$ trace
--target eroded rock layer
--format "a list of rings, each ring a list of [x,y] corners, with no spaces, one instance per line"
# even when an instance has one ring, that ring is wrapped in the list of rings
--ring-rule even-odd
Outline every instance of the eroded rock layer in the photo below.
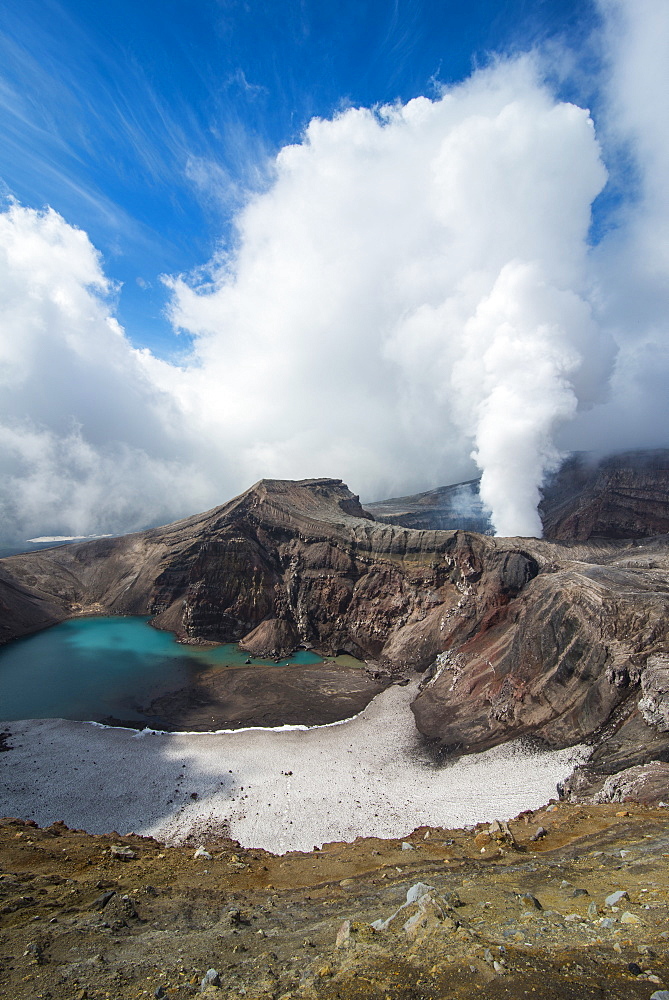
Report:
[[[576,454],[569,459],[546,486],[540,509],[545,536],[553,539],[584,541],[595,537],[618,538],[642,538],[669,532],[669,450],[629,452],[611,456],[597,461],[587,454]]]
[[[669,532],[669,450],[627,452],[602,458],[586,453],[577,453],[568,458],[557,472],[544,485],[539,509],[545,538],[566,541],[586,541],[592,538],[643,538]],[[476,479],[413,495],[365,504],[366,508],[379,521],[420,529],[462,529],[489,534],[494,533],[490,517],[479,496],[480,479]]]
[[[570,544],[532,539],[497,538],[460,531],[417,530],[374,521],[340,480],[323,480],[263,481],[225,506],[165,527],[123,537],[56,548],[0,561],[0,627],[3,641],[74,615],[91,612],[152,614],[155,626],[174,631],[183,642],[238,641],[252,654],[282,655],[304,645],[329,655],[343,650],[365,659],[379,672],[399,677],[408,670],[427,671],[423,689],[413,706],[418,729],[440,745],[475,751],[520,735],[535,736],[554,746],[597,739],[602,765],[616,770],[663,757],[669,744],[669,544],[666,535],[644,540],[594,540]]]
[[[642,543],[601,543],[597,546],[564,548],[537,541],[531,546],[541,569],[512,602],[488,614],[476,614],[481,597],[474,587],[466,599],[477,624],[468,631],[464,620],[455,621],[431,679],[413,705],[419,729],[447,744],[482,746],[502,740],[508,733],[534,735],[553,745],[595,737],[607,741],[608,753],[620,753],[620,767],[635,753],[639,764],[666,751],[665,689],[658,656],[667,646],[669,625],[668,546],[666,537]]]
[[[340,650],[366,657],[391,670],[427,667],[443,649],[441,613],[455,611],[463,594],[475,582],[487,605],[506,605],[539,570],[535,560],[514,540],[502,542],[460,532],[417,531],[375,523],[345,486],[337,480],[310,480],[301,482],[263,481],[225,506],[166,527],[127,536],[45,550],[2,560],[5,573],[0,583],[25,612],[21,616],[13,606],[1,620],[5,640],[70,616],[87,612],[152,613],[154,625],[174,631],[184,642],[238,641],[255,654],[284,654],[303,644],[332,654]]]

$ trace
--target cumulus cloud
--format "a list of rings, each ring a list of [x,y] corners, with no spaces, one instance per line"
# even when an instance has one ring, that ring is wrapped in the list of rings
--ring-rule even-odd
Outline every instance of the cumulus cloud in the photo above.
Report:
[[[239,250],[232,259],[214,262],[208,283],[194,288],[183,281],[172,282],[174,322],[194,335],[197,366],[188,371],[178,391],[201,421],[215,421],[222,436],[232,437],[239,463],[265,474],[300,476],[338,471],[368,495],[428,486],[471,474],[471,452],[484,473],[482,496],[491,508],[497,529],[506,533],[537,532],[536,502],[543,475],[557,461],[553,430],[591,398],[590,383],[601,384],[602,345],[581,295],[591,203],[606,180],[589,113],[572,105],[557,103],[539,81],[534,61],[523,59],[482,72],[436,101],[420,98],[398,107],[348,110],[331,121],[312,121],[303,142],[280,152],[273,188],[255,199],[238,217]]]
[[[187,460],[191,436],[182,434],[175,401],[155,385],[146,371],[145,355],[132,349],[111,312],[113,290],[101,271],[100,260],[85,233],[70,226],[53,210],[42,213],[12,205],[0,218],[0,374],[2,409],[0,424],[0,499],[4,539],[14,542],[41,533],[85,533],[137,529],[153,519],[173,516],[180,505],[187,510],[198,494],[205,495],[203,473]]]
[[[350,109],[329,120],[313,120],[300,143],[282,149],[275,160],[273,182],[237,213],[235,243],[195,276],[167,278],[172,322],[192,336],[192,353],[179,367],[132,348],[113,316],[113,290],[87,237],[53,212],[38,213],[13,205],[0,218],[2,409],[0,432],[1,499],[8,533],[16,537],[128,530],[220,503],[261,477],[340,476],[367,499],[422,490],[482,474],[481,493],[499,534],[539,534],[536,502],[543,477],[570,447],[595,447],[603,450],[666,443],[667,218],[668,130],[660,85],[669,65],[660,40],[669,37],[666,6],[654,0],[601,0],[607,27],[607,87],[600,139],[587,110],[557,100],[543,80],[539,56],[498,62],[438,98],[378,109]],[[600,145],[624,151],[639,180],[636,200],[621,207],[617,225],[593,252],[587,245],[592,203],[607,182]]]
[[[609,403],[579,417],[570,431],[574,446],[609,451],[613,448],[657,447],[668,446],[669,406],[669,217],[669,109],[665,97],[669,80],[669,6],[661,0],[600,0],[606,19],[605,49],[608,58],[600,127],[612,157],[622,165],[620,183],[628,183],[632,196],[622,202],[614,219],[615,226],[594,252],[591,259],[592,300],[598,325],[609,333],[617,347]]]

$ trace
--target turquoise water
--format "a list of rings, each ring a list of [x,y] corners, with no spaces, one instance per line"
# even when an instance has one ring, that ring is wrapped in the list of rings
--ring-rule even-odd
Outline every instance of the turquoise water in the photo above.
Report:
[[[146,617],[117,617],[97,616],[70,620],[0,648],[0,719],[57,718],[100,721],[111,719],[160,726],[160,720],[141,711],[155,698],[184,686],[204,671],[227,666],[243,666],[249,657],[233,644],[210,647],[185,646],[175,642],[173,635],[148,626]],[[311,664],[321,662],[323,658],[307,651],[299,651],[293,657],[281,660],[281,664]],[[262,665],[273,664],[273,660],[251,659],[252,664]]]

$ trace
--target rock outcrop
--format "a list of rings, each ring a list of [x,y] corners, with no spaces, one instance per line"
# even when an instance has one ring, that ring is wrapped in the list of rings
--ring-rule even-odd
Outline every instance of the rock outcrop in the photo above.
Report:
[[[413,705],[418,726],[423,732],[450,746],[486,746],[506,738],[504,734],[531,734],[553,745],[593,738],[616,715],[618,732],[624,718],[636,714],[635,729],[622,756],[626,761],[635,744],[661,751],[666,746],[664,720],[667,709],[662,655],[669,642],[669,540],[665,537],[642,543],[608,543],[570,548],[537,541],[530,547],[541,569],[508,605],[482,616],[469,632],[464,619],[453,621],[454,629],[445,636],[445,652],[437,660],[435,673]],[[637,705],[642,694],[648,707],[641,718]],[[468,599],[475,607],[480,598],[475,590]]]
[[[595,538],[643,538],[669,532],[669,450],[622,453],[596,461],[587,454],[576,454],[566,461],[557,474],[550,479],[544,488],[540,509],[545,537],[565,541],[584,541]]]
[[[545,538],[566,541],[586,541],[592,538],[642,538],[667,533],[669,529],[669,450],[624,452],[601,459],[587,453],[577,453],[568,458],[559,470],[544,485],[539,509]],[[379,521],[418,529],[465,530],[492,534],[493,530],[489,515],[482,503],[479,493],[479,480],[475,479],[417,494],[365,504],[365,508]]]
[[[362,656],[393,672],[408,668],[425,669],[443,649],[441,614],[446,610],[455,614],[463,596],[473,584],[491,607],[508,603],[538,571],[537,563],[516,540],[492,540],[460,532],[417,531],[376,523],[339,480],[308,480],[300,482],[263,481],[225,506],[165,527],[127,536],[60,547],[2,560],[0,586],[20,598],[25,614],[8,613],[0,623],[6,640],[57,620],[91,611],[153,615],[153,625],[173,631],[185,642],[238,641],[253,654],[282,655],[302,645],[330,654],[342,651]]]
[[[606,778],[599,793],[593,796],[593,801],[598,803],[632,801],[657,804],[669,801],[669,763],[658,761],[652,761],[648,763],[628,768]]]
[[[486,534],[494,534],[489,513],[484,506],[479,493],[479,478],[408,496],[364,504],[365,508],[378,521],[417,529],[462,530]]]
[[[440,747],[474,751],[520,736],[532,736],[556,747],[587,740],[597,743],[593,760],[602,773],[665,758],[669,744],[669,687],[666,664],[669,647],[669,539],[666,535],[644,540],[595,539],[573,544],[532,539],[497,538],[460,531],[428,531],[375,522],[341,481],[322,479],[297,482],[263,481],[224,506],[165,527],[132,535],[56,548],[0,561],[0,627],[4,641],[68,617],[89,612],[152,615],[154,626],[174,631],[184,643],[238,641],[253,654],[282,655],[304,645],[326,654],[348,652],[367,660],[374,670],[392,676],[426,670],[423,690],[412,705],[419,730]]]

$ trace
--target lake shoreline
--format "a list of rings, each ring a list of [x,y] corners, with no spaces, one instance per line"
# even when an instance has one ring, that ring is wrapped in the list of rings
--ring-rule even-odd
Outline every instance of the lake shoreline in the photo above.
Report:
[[[20,639],[0,649],[0,702],[5,719],[65,718],[78,721],[93,720],[109,725],[140,729],[210,732],[226,728],[271,727],[284,724],[317,725],[352,717],[362,710],[392,679],[373,675],[363,662],[348,656],[326,657],[305,648],[281,659],[253,658],[236,644],[179,644],[172,633],[150,627],[148,616],[123,616],[85,614]]]
[[[261,728],[272,729],[286,725],[320,726],[357,716],[391,681],[382,682],[373,678],[366,670],[333,663],[324,663],[311,666],[273,666],[227,667],[202,674],[187,686],[154,699],[146,710],[147,714],[162,719],[165,731],[210,732],[225,729]]]
[[[424,753],[409,706],[418,686],[416,681],[404,687],[395,684],[376,696],[358,716],[342,723],[303,730],[260,730],[194,734],[138,732],[57,720],[22,721],[10,724],[9,751],[0,755],[0,814],[35,820],[41,827],[57,820],[92,833],[136,831],[166,843],[203,842],[227,834],[247,847],[262,847],[274,853],[311,850],[315,844],[367,837],[400,837],[421,825],[454,827],[496,818],[503,819],[542,805],[556,794],[556,784],[588,755],[583,747],[538,753],[516,743],[459,759],[437,769]]]

